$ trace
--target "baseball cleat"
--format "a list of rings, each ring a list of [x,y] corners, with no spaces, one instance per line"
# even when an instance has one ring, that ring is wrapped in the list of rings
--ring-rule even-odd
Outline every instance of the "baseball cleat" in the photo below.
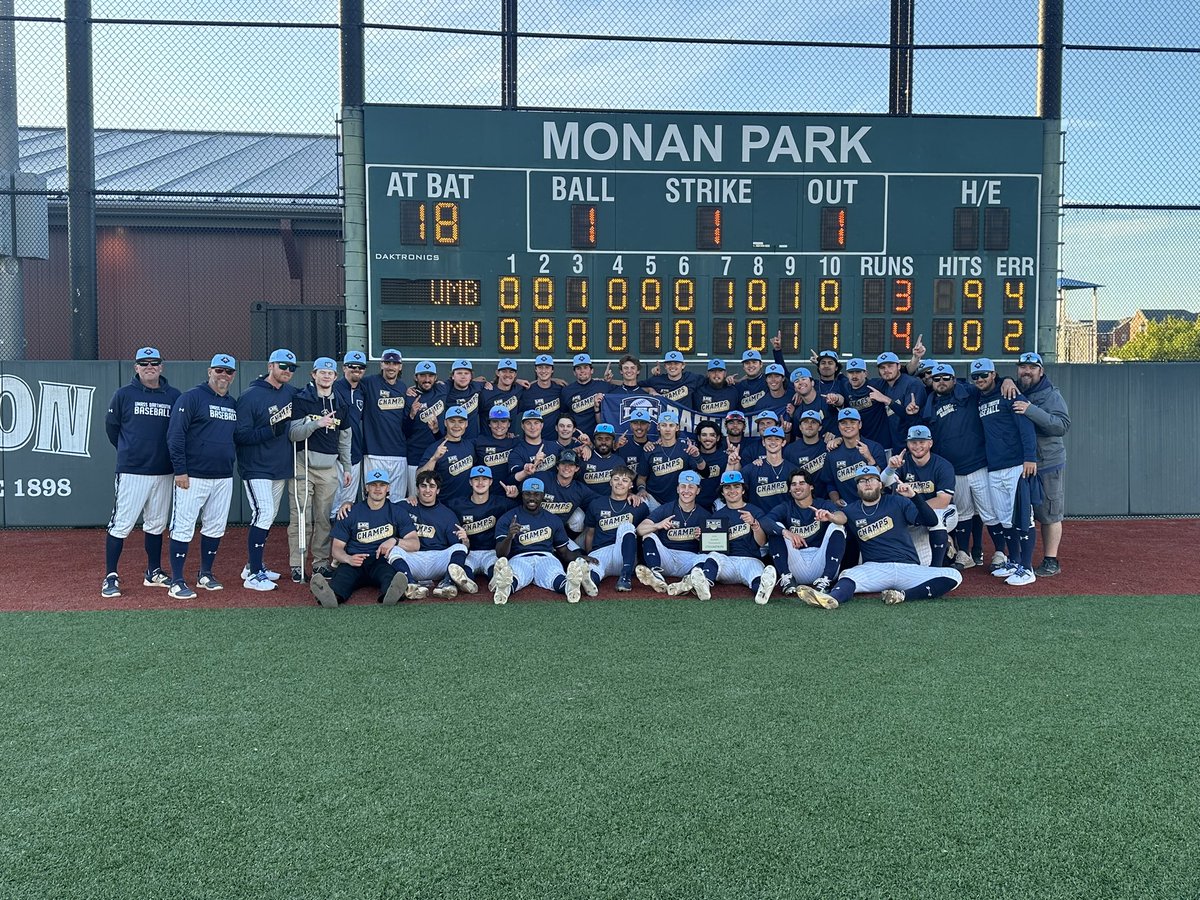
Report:
[[[264,574],[266,578],[272,581],[278,581],[281,577],[279,573],[264,567],[259,574]],[[243,569],[241,573],[241,577],[244,581],[249,579],[251,575],[248,564]]]
[[[101,590],[101,597],[114,598],[122,596],[119,584],[119,578],[117,573],[109,573],[105,578]]]
[[[406,595],[409,584],[407,576],[403,573],[398,572],[393,577],[387,589],[381,599],[381,603],[386,606],[395,605]],[[327,581],[320,573],[315,573],[312,578],[313,584],[319,579]]]
[[[666,592],[669,596],[679,596],[693,591],[693,585],[689,577],[687,576],[676,582],[668,584]]]
[[[429,596],[429,589],[417,583],[413,582],[408,584],[405,593],[405,599],[412,600],[419,600],[424,599]]]
[[[493,592],[493,600],[496,605],[503,605],[507,603],[513,589],[514,575],[508,560],[500,557],[496,562],[493,573],[489,581]]]
[[[706,601],[711,599],[711,584],[701,569],[697,567],[692,569],[685,578],[690,582],[697,597],[701,600]]]
[[[1036,580],[1036,576],[1033,571],[1023,566],[1017,566],[1011,576],[1006,579],[1006,584],[1014,586],[1022,586],[1034,583]]]
[[[831,579],[825,576],[821,576],[813,582],[813,586],[817,591],[827,593],[832,585]]]
[[[153,570],[148,570],[144,573],[143,586],[150,587],[161,587],[165,588],[169,587],[171,577],[160,568],[156,568]]]
[[[593,578],[589,565],[581,583],[583,591],[588,597],[594,597],[598,595],[599,591],[598,583]]]
[[[796,596],[797,590],[795,582],[790,573],[782,576],[777,582],[777,586],[781,593],[786,596]]]
[[[584,559],[578,558],[570,562],[566,570],[566,583],[564,587],[567,601],[569,603],[578,603],[581,598],[581,587],[584,579],[590,580],[590,573],[587,563]]]
[[[637,565],[635,568],[635,574],[637,578],[642,584],[650,587],[659,593],[663,593],[667,592],[668,586],[664,579],[660,568],[653,568],[643,565]]]
[[[454,599],[457,595],[458,591],[454,584],[447,577],[434,587],[430,593],[434,598],[441,599]]]
[[[884,603],[888,605],[896,605],[905,602],[905,595],[903,591],[892,589],[884,590],[881,595]]]
[[[982,566],[984,561],[984,555],[982,551],[976,551],[971,554],[973,562],[977,566]]]
[[[467,576],[465,569],[461,565],[455,564],[450,564],[447,571],[449,576],[457,587],[465,593],[474,594],[478,592],[478,586],[476,582]]]
[[[197,587],[210,591],[218,591],[223,589],[223,584],[216,579],[211,573],[203,573],[199,575],[197,582]]]
[[[831,595],[825,592],[816,590],[812,587],[807,585],[798,585],[796,588],[796,595],[807,604],[816,607],[827,609],[838,609],[838,601]]]
[[[249,590],[264,592],[273,590],[277,587],[274,581],[269,578],[265,570],[260,570],[259,572],[248,578],[243,581],[243,587]]]
[[[965,570],[974,567],[976,564],[972,556],[967,552],[960,550],[954,556],[953,566],[961,570]]]
[[[320,606],[324,608],[336,608],[338,605],[338,600],[334,592],[326,579],[318,574],[315,574],[310,581],[310,591]]]
[[[759,587],[754,597],[754,602],[758,605],[764,605],[768,603],[773,589],[776,584],[778,576],[774,566],[767,565],[764,569],[760,577],[760,582]]]
[[[1007,564],[1008,560],[1005,554],[999,551],[996,551],[991,558],[990,564],[992,568]]]
[[[632,590],[632,579],[630,573],[622,573],[618,578],[616,585],[616,590],[619,592],[628,592]]]
[[[189,588],[184,581],[176,581],[171,584],[168,590],[169,596],[175,599],[186,600],[196,599],[197,595],[194,591]]]

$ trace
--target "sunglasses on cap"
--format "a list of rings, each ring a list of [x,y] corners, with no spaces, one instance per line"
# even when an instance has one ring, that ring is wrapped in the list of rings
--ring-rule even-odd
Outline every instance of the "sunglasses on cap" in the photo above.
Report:
[[[163,360],[159,359],[144,359],[136,361],[136,365],[140,367],[149,367],[161,365]]]
[[[230,375],[234,375],[236,370],[230,368],[217,366],[219,367],[211,367],[213,371],[219,374]]]

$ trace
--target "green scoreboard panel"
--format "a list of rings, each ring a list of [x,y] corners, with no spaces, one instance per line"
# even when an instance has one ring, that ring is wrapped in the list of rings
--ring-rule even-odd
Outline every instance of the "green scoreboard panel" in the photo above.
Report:
[[[1036,347],[1042,123],[1037,119],[744,114],[600,113],[382,106],[364,108],[370,351],[376,356],[391,345],[422,359],[529,357],[539,354],[655,358],[674,348],[693,358],[734,358],[746,349],[767,350],[778,331],[789,359],[818,348],[871,357],[889,349],[904,356],[922,335],[931,359],[1010,358]]]

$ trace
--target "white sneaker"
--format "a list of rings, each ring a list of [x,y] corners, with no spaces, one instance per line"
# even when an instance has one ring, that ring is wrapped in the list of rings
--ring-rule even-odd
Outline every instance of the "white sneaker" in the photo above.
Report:
[[[1015,574],[1020,567],[1012,562],[1006,562],[1003,564],[991,570],[991,574],[995,577],[1007,578]]]
[[[888,605],[895,605],[905,602],[905,597],[904,592],[896,589],[889,589],[882,592],[882,598],[884,603]]]
[[[1006,579],[1006,584],[1016,586],[1022,586],[1034,583],[1036,580],[1036,576],[1031,570],[1018,565],[1012,575]]]
[[[496,563],[489,583],[493,592],[493,600],[496,605],[503,605],[507,603],[512,592],[514,577],[509,561],[505,558],[499,558]]]
[[[650,587],[659,593],[666,593],[668,590],[668,586],[663,576],[661,568],[653,568],[643,565],[637,565],[635,568],[635,575],[642,584]]]
[[[773,589],[777,581],[778,577],[777,573],[774,567],[769,565],[765,567],[760,577],[760,585],[754,597],[754,602],[758,605],[764,605],[768,603]]]
[[[686,577],[691,584],[697,596],[700,600],[706,601],[711,599],[711,585],[707,578],[701,569],[698,567],[692,569]]]
[[[565,590],[567,603],[578,603],[581,598],[581,589],[583,579],[588,577],[589,573],[588,565],[585,560],[578,558],[571,561],[567,567]]]
[[[960,550],[954,556],[953,566],[961,570],[965,570],[974,567],[975,563],[970,554],[964,551]]]
[[[277,581],[281,578],[280,573],[264,568],[257,574],[261,574],[271,581]],[[248,564],[244,566],[240,576],[244,581],[249,579],[251,575]]]
[[[246,589],[257,591],[270,591],[276,589],[277,585],[268,577],[265,571],[261,571],[244,580],[243,584]]]
[[[599,593],[599,588],[592,576],[591,565],[585,560],[580,560],[585,564],[584,575],[581,584],[582,589],[585,594],[590,597],[596,597]]]
[[[450,564],[447,569],[447,573],[456,586],[465,593],[474,594],[478,592],[478,586],[476,582],[468,577],[464,568],[457,564]]]

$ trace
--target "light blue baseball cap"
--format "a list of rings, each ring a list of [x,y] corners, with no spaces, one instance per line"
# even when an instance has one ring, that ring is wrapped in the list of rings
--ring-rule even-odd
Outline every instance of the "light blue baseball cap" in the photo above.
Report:
[[[665,363],[683,363],[685,362],[683,354],[677,350],[668,351],[664,356],[663,361]]]
[[[290,350],[281,348],[272,352],[267,362],[277,364],[288,364],[295,365],[297,361],[294,353]]]
[[[497,372],[504,370],[509,370],[516,371],[518,367],[515,360],[510,358],[506,358],[498,360],[496,368]]]
[[[501,405],[497,405],[492,407],[489,413],[489,419],[496,420],[510,420],[511,416],[510,411],[505,407]]]
[[[384,350],[381,359],[384,362],[403,362],[403,358],[401,352],[394,348],[389,348]]]
[[[336,361],[332,358],[328,357],[320,357],[315,360],[313,366],[313,371],[330,371],[336,373],[337,369]]]
[[[386,484],[390,484],[391,479],[389,475],[385,470],[379,469],[375,469],[368,472],[365,477],[364,483],[368,484],[381,482]]]
[[[881,477],[881,473],[878,467],[871,465],[864,465],[859,467],[855,474],[855,479],[860,479],[868,476]]]
[[[485,465],[479,465],[474,467],[470,470],[469,477],[472,478],[480,477],[493,478],[493,473],[491,468]]]
[[[841,410],[838,415],[838,421],[851,420],[861,421],[861,416],[857,409],[849,408]]]
[[[937,376],[948,375],[954,378],[955,372],[951,365],[944,363],[939,363],[934,368],[932,372],[932,376]]]
[[[755,414],[753,418],[755,422],[765,419],[769,419],[775,422],[780,422],[780,417],[775,411],[767,409],[768,410],[763,410]]]
[[[764,372],[765,375],[778,375],[782,377],[786,377],[786,371],[783,366],[776,363],[771,363],[766,366]]]
[[[723,360],[717,359],[708,361],[707,370],[711,371],[714,370],[726,370],[726,364]]]
[[[744,362],[752,360],[762,361],[762,357],[759,351],[755,350],[747,350],[742,355],[742,361]]]
[[[744,479],[740,471],[728,471],[722,474],[720,481],[721,485],[734,484],[744,484]]]
[[[761,436],[764,437],[776,437],[782,439],[786,438],[786,434],[783,429],[777,426],[769,426],[762,431]]]
[[[213,356],[209,367],[222,367],[236,370],[237,364],[235,357],[227,354],[218,354]]]
[[[876,365],[881,365],[889,363],[899,363],[900,361],[898,356],[893,352],[888,351],[877,355]]]
[[[605,423],[601,423],[596,425],[593,433],[596,435],[601,434],[615,435],[615,429],[612,424]]]
[[[970,370],[972,375],[995,372],[995,367],[993,361],[987,358],[981,358],[971,362]]]
[[[932,435],[930,430],[927,426],[921,425],[916,425],[909,428],[906,440],[932,440]]]
[[[452,370],[464,369],[469,371],[473,371],[473,365],[470,360],[458,359],[453,362],[452,366]]]
[[[534,361],[535,366],[546,365],[553,366],[555,363],[554,358],[548,354],[541,354],[536,357]]]
[[[535,409],[531,409],[524,412],[522,416],[522,421],[535,420],[542,421],[544,417],[540,411]]]
[[[801,378],[807,378],[812,379],[812,375],[810,370],[806,368],[800,367],[793,371],[792,376],[791,375],[793,381],[797,381]]]
[[[158,349],[153,347],[143,347],[138,349],[135,355],[135,361],[162,360],[162,356]]]
[[[356,350],[351,350],[344,355],[343,364],[347,365],[351,364],[356,365],[366,365],[367,361],[367,357],[362,351]]]
[[[634,409],[629,416],[629,421],[638,421],[651,422],[652,418],[646,409]]]
[[[592,365],[592,360],[589,354],[583,353],[575,355],[572,360],[572,366],[575,367],[587,365]]]
[[[431,361],[425,360],[418,363],[415,368],[415,374],[437,374],[436,365]]]
[[[686,470],[679,474],[678,479],[678,484],[700,485],[701,481],[699,474],[694,471]]]
[[[524,480],[522,484],[522,492],[545,492],[545,487],[544,483],[540,478],[532,477]]]
[[[1040,354],[1033,352],[1027,352],[1020,355],[1019,360],[1018,359],[1019,364],[1025,364],[1036,365],[1042,368],[1043,364],[1043,360]]]
[[[679,417],[677,413],[671,410],[667,410],[659,414],[658,419],[658,424],[679,424]]]
[[[858,371],[864,372],[867,371],[865,360],[861,358],[852,358],[845,364],[845,369],[846,373]]]
[[[830,358],[838,362],[839,358],[837,351],[831,349],[827,349],[821,351],[818,355],[818,359],[823,358]]]
[[[823,416],[820,411],[810,409],[804,411],[800,416],[800,421],[809,420],[816,420],[818,423],[823,422]]]
[[[465,407],[458,405],[447,408],[444,418],[448,419],[453,418],[469,419],[469,414]]]

